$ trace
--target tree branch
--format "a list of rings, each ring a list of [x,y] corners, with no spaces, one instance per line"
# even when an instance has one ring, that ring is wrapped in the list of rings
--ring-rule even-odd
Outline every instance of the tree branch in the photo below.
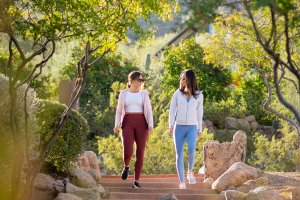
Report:
[[[285,120],[290,123],[297,129],[298,133],[300,132],[300,126],[293,120],[282,114],[278,112],[272,108],[270,106],[272,99],[272,88],[269,83],[268,78],[265,76],[260,72],[259,73],[262,78],[263,78],[265,85],[267,88],[268,92],[268,96],[264,104],[264,108],[268,111]]]
[[[293,113],[295,117],[298,122],[299,124],[300,122],[300,116],[296,109],[289,103],[285,100],[281,93],[280,87],[278,81],[278,68],[279,58],[277,58],[273,67],[273,79],[275,87],[276,93],[280,102]],[[300,133],[299,131],[298,134]]]
[[[52,49],[50,53],[47,57],[43,56],[43,60],[35,65],[34,69],[31,72],[24,80],[17,84],[17,87],[21,86],[23,84],[30,82],[34,79],[40,75],[39,73],[38,75],[33,77],[34,74],[39,67],[40,69],[40,74],[41,72],[41,68],[43,68],[48,61],[53,55],[56,49],[56,47],[55,42],[51,40],[52,45]],[[41,48],[47,48],[45,46]],[[48,44],[44,44],[46,45]],[[44,52],[45,54],[45,51]]]

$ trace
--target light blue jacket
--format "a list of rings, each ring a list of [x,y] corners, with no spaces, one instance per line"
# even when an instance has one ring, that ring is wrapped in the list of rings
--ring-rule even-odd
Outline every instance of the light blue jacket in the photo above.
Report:
[[[173,95],[170,106],[169,117],[169,126],[171,127],[175,125],[175,124],[182,125],[197,125],[198,131],[202,132],[203,107],[203,95],[201,91],[197,91],[196,94],[198,94],[195,99],[192,95],[189,101],[187,101],[187,97],[179,90],[177,90]]]

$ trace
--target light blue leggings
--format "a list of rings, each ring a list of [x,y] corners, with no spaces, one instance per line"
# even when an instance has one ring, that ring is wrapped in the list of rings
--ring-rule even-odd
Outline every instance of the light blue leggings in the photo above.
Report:
[[[176,155],[176,164],[177,172],[179,176],[180,180],[180,182],[184,182],[184,144],[185,140],[187,140],[188,150],[188,169],[193,169],[194,164],[195,160],[195,152],[197,136],[197,125],[175,125],[174,136],[174,140]]]

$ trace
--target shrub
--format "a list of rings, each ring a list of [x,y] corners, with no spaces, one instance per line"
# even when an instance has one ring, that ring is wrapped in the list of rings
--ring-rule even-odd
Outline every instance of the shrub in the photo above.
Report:
[[[46,160],[49,164],[55,167],[58,172],[68,172],[70,167],[74,166],[74,158],[82,152],[88,129],[87,121],[76,111],[72,110],[69,115],[63,127],[59,133],[57,138],[54,143],[52,151]],[[56,102],[41,100],[38,105],[37,120],[40,126],[37,133],[40,137],[40,145],[41,145],[48,141],[51,135],[59,121],[59,117],[67,106]]]
[[[284,135],[281,139],[276,139],[273,137],[270,142],[265,136],[257,134],[256,132],[255,137],[255,143],[254,141],[255,150],[249,162],[251,165],[270,171],[293,171],[297,168],[295,167],[300,164],[300,150],[297,146],[298,136],[296,130],[285,123],[284,124],[281,130]]]

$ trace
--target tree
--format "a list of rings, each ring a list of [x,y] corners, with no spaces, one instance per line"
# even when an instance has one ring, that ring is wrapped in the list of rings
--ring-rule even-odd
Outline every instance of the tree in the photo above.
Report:
[[[248,16],[243,13],[232,13],[228,18],[221,17],[216,19],[214,25],[215,34],[205,36],[203,46],[205,54],[204,59],[219,66],[232,68],[232,66],[237,66],[238,70],[247,74],[254,72],[260,76],[264,81],[267,91],[267,98],[264,104],[264,108],[274,114],[295,126],[299,135],[300,134],[299,123],[299,107],[297,110],[297,104],[299,104],[299,55],[296,50],[299,49],[299,35],[297,29],[292,24],[297,22],[297,20],[285,21],[285,17],[281,16],[280,12],[274,11],[275,4],[268,4],[269,8],[261,7],[266,4],[255,4],[254,0],[251,5],[245,2],[244,5],[247,10]],[[291,112],[286,114],[281,110],[272,107],[271,102],[277,99]],[[286,97],[286,86],[294,88],[295,99]],[[293,19],[297,16],[295,10],[291,10],[290,14]],[[296,5],[292,3],[294,9],[298,9]]]
[[[275,1],[271,0],[265,0],[263,1],[243,1],[243,4],[252,23],[252,29],[258,43],[272,60],[272,80],[273,84],[272,86],[266,83],[269,93],[269,100],[271,97],[271,92],[274,87],[278,100],[293,114],[294,119],[287,116],[279,112],[276,112],[277,115],[294,125],[298,133],[298,147],[300,144],[300,110],[293,105],[289,99],[285,98],[283,94],[284,92],[283,82],[286,81],[294,87],[295,98],[300,99],[300,80],[299,53],[298,53],[300,41],[299,29],[300,21],[300,2],[295,0],[290,1],[284,0],[279,0]],[[261,11],[265,9],[268,12],[267,19],[268,32],[266,29],[259,21]],[[283,52],[280,47],[284,48]]]
[[[8,39],[8,44],[6,48],[9,55],[7,62],[3,67],[5,68],[9,78],[9,93],[11,105],[10,112],[10,122],[13,138],[13,142],[14,150],[12,151],[14,159],[14,166],[12,176],[12,199],[30,199],[32,191],[32,184],[44,161],[51,151],[54,142],[63,126],[72,107],[83,91],[88,71],[91,65],[103,58],[108,52],[112,51],[118,41],[126,39],[126,32],[131,29],[141,36],[147,35],[147,31],[145,31],[139,26],[138,21],[140,17],[146,20],[150,20],[151,14],[158,14],[163,20],[170,19],[173,11],[177,6],[175,0],[163,0],[141,1],[137,0],[129,1],[125,0],[121,1],[117,0],[108,1],[82,0],[53,1],[39,0],[27,1],[8,0],[0,0],[0,6],[2,10],[0,13],[0,33],[4,34]],[[26,149],[27,142],[23,142],[23,137],[27,138],[28,128],[26,125],[24,132],[20,129],[19,118],[17,111],[16,92],[21,85],[27,83],[29,88],[33,80],[42,73],[43,68],[55,52],[56,43],[65,39],[78,39],[82,41],[81,45],[85,46],[84,52],[77,64],[77,77],[76,86],[73,92],[72,97],[67,107],[61,115],[56,127],[49,138],[44,144],[37,158],[32,161]],[[32,45],[32,51],[25,51],[25,47],[20,42],[24,40],[29,41]],[[25,106],[24,112],[25,119],[27,123],[29,115]],[[25,71],[30,71],[29,75],[24,78],[21,77]],[[97,53],[98,57],[94,59],[90,59],[91,55]],[[25,105],[27,93],[24,95]]]
[[[215,67],[211,64],[206,64],[203,60],[203,50],[199,44],[195,40],[195,38],[191,38],[191,39],[184,41],[181,45],[168,49],[163,62],[164,66],[163,79],[164,87],[175,90],[178,86],[179,82],[178,80],[181,72],[186,69],[191,69],[195,72],[197,79],[199,89],[204,91],[205,98],[212,100],[214,99],[217,100],[225,99],[229,93],[225,88],[231,84],[231,75],[228,69],[222,69]]]
[[[297,129],[298,135],[300,135],[300,117],[299,110],[295,105],[299,104],[299,85],[300,81],[299,77],[299,24],[300,16],[299,11],[300,5],[299,1],[294,0],[290,1],[286,0],[254,0],[232,1],[228,2],[223,0],[211,2],[214,8],[207,9],[204,1],[192,1],[193,3],[197,2],[198,8],[193,10],[193,19],[199,19],[206,15],[217,17],[220,15],[220,6],[227,6],[232,8],[227,14],[234,13],[235,16],[230,16],[231,20],[227,20],[217,19],[217,26],[219,26],[215,32],[219,34],[223,35],[223,42],[213,44],[220,51],[210,55],[209,59],[215,60],[223,58],[224,63],[228,60],[235,60],[236,64],[244,63],[238,66],[248,70],[255,67],[257,72],[264,80],[268,93],[268,97],[264,105],[267,110],[289,122]],[[270,106],[274,95],[272,91],[275,91],[275,96],[285,108],[292,113],[292,117],[278,111]],[[285,84],[291,85],[294,89],[294,94],[296,98],[289,99],[284,96]],[[227,50],[231,51],[231,55],[227,54],[227,58],[218,55],[225,55]],[[296,99],[296,104],[291,103]],[[239,37],[235,34],[239,32]],[[240,13],[236,12],[239,9]],[[216,58],[211,58],[212,55]]]

